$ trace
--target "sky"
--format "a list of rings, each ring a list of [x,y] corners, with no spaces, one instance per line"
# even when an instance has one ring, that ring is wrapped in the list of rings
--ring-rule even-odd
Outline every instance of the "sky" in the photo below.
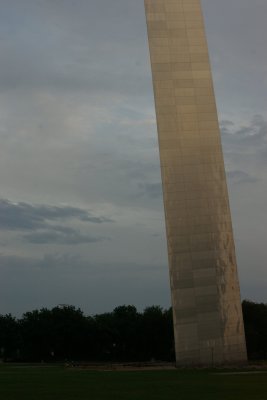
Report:
[[[18,316],[27,311],[62,304],[75,305],[88,314],[102,313],[122,304],[133,304],[139,309],[155,304],[170,307],[170,296],[165,229],[155,115],[143,0],[0,0],[0,141],[0,314],[11,313]],[[266,113],[267,91],[267,28],[267,0],[202,0],[220,122],[235,237],[242,298],[267,302],[267,117]]]

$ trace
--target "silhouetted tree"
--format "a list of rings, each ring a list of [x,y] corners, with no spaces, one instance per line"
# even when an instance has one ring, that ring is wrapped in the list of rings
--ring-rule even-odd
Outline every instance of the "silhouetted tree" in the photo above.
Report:
[[[22,338],[22,358],[26,358],[32,360],[63,360],[82,359],[90,355],[90,351],[93,346],[93,330],[92,328],[93,322],[92,318],[85,317],[80,309],[75,309],[75,307],[70,306],[66,307],[57,307],[50,310],[46,309],[36,310],[32,312],[25,313],[20,321],[20,327]]]
[[[173,360],[174,356],[173,351],[173,341],[174,343],[173,334],[172,314],[171,309],[165,312],[160,306],[153,306],[145,309],[142,318],[141,323],[142,327],[140,339],[143,358],[149,360],[153,359],[160,360]]]
[[[21,319],[16,319],[9,315],[0,315],[0,358],[6,361],[10,360],[33,361],[62,361],[66,360],[81,361],[146,361],[153,360],[174,361],[174,347],[172,309],[164,310],[158,306],[147,307],[141,314],[133,305],[116,307],[112,312],[96,315],[92,317],[84,315],[82,311],[72,306],[56,307],[50,310],[45,308],[25,313]],[[267,305],[245,300],[242,304],[248,352],[249,359],[267,359]]]
[[[18,357],[19,353],[19,346],[20,342],[18,324],[16,319],[9,314],[5,315],[0,315],[0,357],[5,361],[9,359],[13,359]]]
[[[247,300],[242,302],[243,313],[248,355],[250,359],[267,359],[267,305],[262,303],[255,303]]]

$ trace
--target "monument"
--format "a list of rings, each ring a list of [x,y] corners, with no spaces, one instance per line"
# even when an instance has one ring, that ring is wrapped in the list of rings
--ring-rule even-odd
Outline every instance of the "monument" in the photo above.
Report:
[[[212,365],[219,365],[245,362],[247,358],[233,235],[226,180],[217,113],[200,0],[145,0],[145,4],[157,121],[163,188],[173,311],[176,354],[177,366]]]

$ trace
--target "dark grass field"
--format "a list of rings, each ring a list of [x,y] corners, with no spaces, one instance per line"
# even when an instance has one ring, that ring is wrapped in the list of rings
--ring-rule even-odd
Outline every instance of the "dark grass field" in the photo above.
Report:
[[[67,369],[63,367],[55,366],[51,367],[37,366],[0,365],[0,400],[7,400],[93,400],[169,400],[173,399],[186,400],[196,399],[201,400],[267,400],[267,372],[239,374],[231,375],[216,371],[183,371],[179,370],[161,371],[93,371],[74,369]]]

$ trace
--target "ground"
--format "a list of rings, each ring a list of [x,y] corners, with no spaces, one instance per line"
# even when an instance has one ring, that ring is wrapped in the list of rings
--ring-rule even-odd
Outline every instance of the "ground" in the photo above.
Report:
[[[129,371],[94,371],[75,368],[66,368],[62,366],[1,365],[0,365],[0,399],[7,400],[105,400],[193,400],[267,400],[267,370],[237,373],[235,370],[233,375],[230,371],[206,370],[195,371],[183,370]]]

